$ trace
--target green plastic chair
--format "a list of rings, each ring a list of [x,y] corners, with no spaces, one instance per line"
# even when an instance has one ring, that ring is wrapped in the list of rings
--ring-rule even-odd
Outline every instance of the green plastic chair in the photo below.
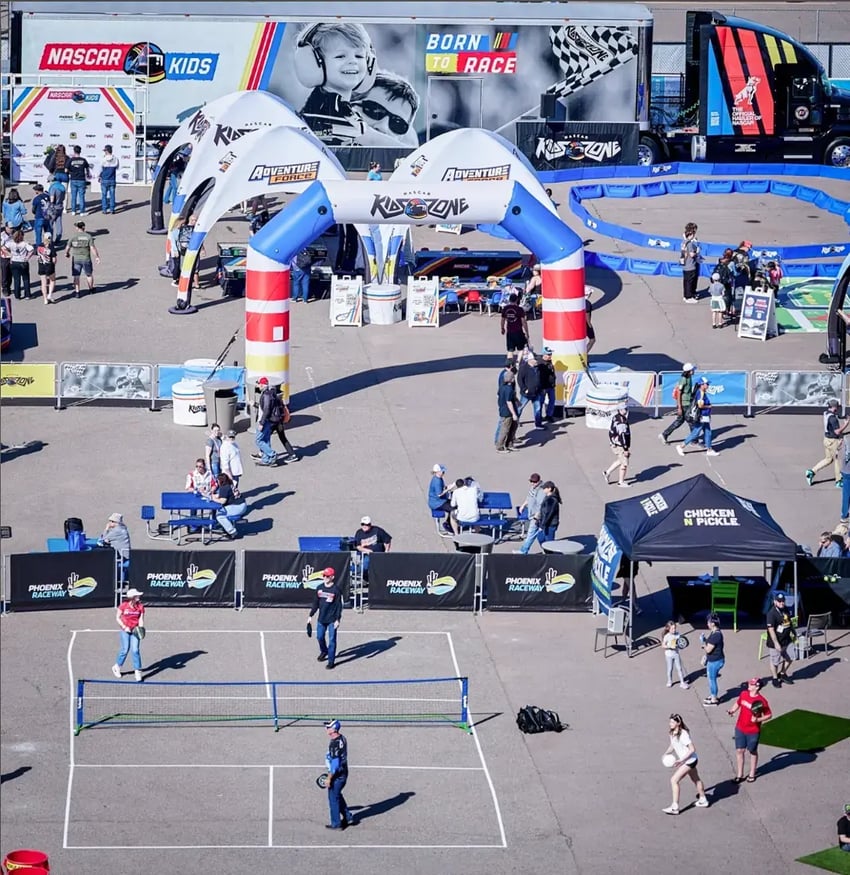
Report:
[[[711,613],[731,613],[733,617],[733,630],[737,632],[737,621],[739,586],[739,582],[721,581],[715,581],[711,583]]]

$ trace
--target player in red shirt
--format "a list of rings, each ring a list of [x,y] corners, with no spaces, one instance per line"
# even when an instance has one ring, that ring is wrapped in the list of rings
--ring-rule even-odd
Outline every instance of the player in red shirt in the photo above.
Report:
[[[121,602],[117,609],[116,620],[121,630],[120,635],[120,649],[115,663],[112,668],[113,675],[118,679],[122,678],[121,668],[129,651],[132,656],[135,680],[140,683],[143,679],[142,674],[142,664],[140,650],[140,641],[144,634],[144,618],[145,608],[141,601],[142,594],[139,590],[132,588],[126,592],[126,600]]]
[[[773,716],[768,701],[760,692],[761,682],[759,678],[751,678],[747,684],[747,689],[741,692],[734,706],[726,712],[731,716],[738,712],[735,728],[735,741],[737,768],[736,783],[746,782],[755,782],[758,759],[758,746],[762,724]],[[744,759],[745,751],[750,752],[750,771],[748,777],[744,778]]]

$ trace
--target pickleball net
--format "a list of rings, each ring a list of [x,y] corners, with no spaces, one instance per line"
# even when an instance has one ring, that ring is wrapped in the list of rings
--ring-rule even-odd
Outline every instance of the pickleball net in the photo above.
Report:
[[[210,682],[150,681],[139,683],[116,680],[82,679],[77,681],[76,721],[75,735],[85,728],[135,725],[220,724],[247,723],[271,725],[277,731],[285,724],[324,722],[334,718],[351,723],[411,725],[416,724],[450,724],[469,731],[468,704],[468,677],[393,680],[312,682],[306,681]]]

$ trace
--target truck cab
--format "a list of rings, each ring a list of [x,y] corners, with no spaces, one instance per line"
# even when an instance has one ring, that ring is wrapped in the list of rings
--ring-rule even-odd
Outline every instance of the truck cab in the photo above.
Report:
[[[665,131],[669,155],[690,149],[691,160],[793,163],[820,163],[850,169],[850,93],[829,81],[822,65],[806,47],[771,27],[715,12],[688,12],[687,23],[686,64],[684,88],[684,104],[694,108],[696,127]]]

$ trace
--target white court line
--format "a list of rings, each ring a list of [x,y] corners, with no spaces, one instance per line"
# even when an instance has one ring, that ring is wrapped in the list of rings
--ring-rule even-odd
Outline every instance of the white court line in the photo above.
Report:
[[[271,700],[272,696],[271,686],[269,684],[269,674],[267,657],[265,647],[265,633],[261,630],[260,635],[261,654],[263,667],[263,675],[266,686],[266,698]]]
[[[458,849],[463,850],[486,849],[503,849],[505,845],[493,844],[423,844],[419,845],[409,844],[335,844],[319,845],[263,845],[259,844],[237,845],[112,845],[67,846],[71,850],[195,850],[220,849],[290,849],[294,850],[363,849]]]
[[[76,765],[76,769],[91,768],[153,769],[158,768],[176,769],[174,768],[191,769],[205,768],[214,769],[262,769],[269,768],[292,769],[322,769],[327,764],[271,764],[267,763],[245,764],[221,763],[208,764],[188,763],[175,764],[105,763],[101,764],[89,763],[81,763]],[[357,770],[382,770],[447,771],[485,771],[481,766],[440,766],[392,765],[365,765],[357,764]]]
[[[152,630],[157,634],[219,634],[223,633],[254,634],[261,632],[268,634],[288,634],[305,635],[303,626],[301,629],[293,630],[280,629],[274,630],[242,629],[186,629],[178,630],[158,629]],[[423,631],[371,630],[342,630],[338,630],[338,635],[441,635],[450,634],[442,631]],[[71,630],[72,632],[107,633],[114,634],[114,629],[98,629],[87,628]]]
[[[507,848],[507,844],[505,830],[498,800],[493,782],[483,754],[483,751],[477,733],[474,721],[470,718],[470,728],[479,756],[482,766],[491,794],[497,818],[502,843],[501,847]],[[455,651],[451,632],[445,632],[447,639],[456,675],[460,678],[461,674]]]
[[[75,737],[74,733],[76,718],[76,699],[75,680],[73,670],[71,653],[76,637],[76,631],[74,631],[70,640],[66,656],[70,690],[69,749],[69,770],[64,817],[63,836],[63,848],[68,848],[68,841],[72,788],[75,764]]]
[[[268,807],[268,846],[273,847],[273,808],[274,786],[274,767],[269,765],[269,784]]]

